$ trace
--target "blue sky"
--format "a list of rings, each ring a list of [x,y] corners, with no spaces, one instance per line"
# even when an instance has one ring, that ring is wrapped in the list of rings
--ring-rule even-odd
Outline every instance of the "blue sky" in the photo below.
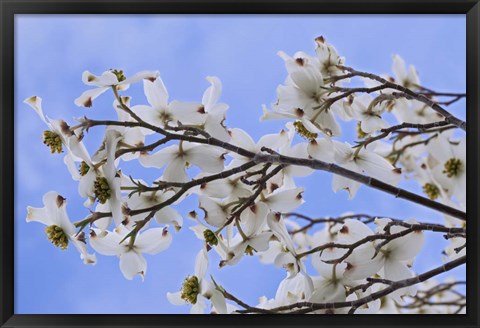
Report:
[[[276,88],[287,77],[283,62],[276,54],[280,49],[290,54],[300,50],[314,54],[314,38],[323,35],[346,59],[347,66],[380,74],[390,72],[392,55],[398,54],[417,67],[423,85],[439,91],[464,92],[466,70],[465,15],[386,16],[330,15],[128,15],[124,16],[50,15],[16,15],[15,24],[15,313],[188,313],[189,307],[170,306],[165,296],[166,292],[178,290],[185,276],[193,273],[194,257],[201,244],[188,228],[189,220],[183,230],[175,236],[170,250],[154,256],[147,256],[148,270],[145,281],[124,279],[118,267],[118,258],[98,255],[97,266],[84,266],[73,247],[64,252],[54,248],[45,237],[43,225],[25,222],[26,206],[42,207],[42,196],[46,191],[55,190],[67,198],[70,218],[75,221],[86,216],[88,212],[77,192],[77,187],[63,163],[63,155],[52,155],[40,140],[45,125],[22,100],[34,94],[43,97],[44,112],[51,118],[63,118],[73,124],[73,117],[113,118],[112,95],[106,94],[97,100],[92,109],[77,108],[72,101],[88,88],[81,82],[81,74],[85,69],[97,74],[112,68],[123,69],[127,76],[141,70],[159,70],[172,99],[199,101],[208,84],[204,77],[211,75],[219,76],[223,83],[222,101],[230,105],[227,117],[227,126],[243,128],[255,139],[266,133],[277,133],[285,123],[276,121],[259,122],[262,103],[268,106],[276,100]],[[404,219],[413,217],[422,221],[443,222],[442,215],[363,186],[353,201],[348,201],[346,193],[332,193],[330,174],[318,172],[308,178],[298,179],[298,184],[305,186],[305,203],[299,211],[314,216],[336,216],[348,211],[393,216]],[[256,258],[244,258],[238,266],[219,269],[213,260],[209,270],[225,288],[248,303],[256,304],[259,296],[273,297],[279,282],[285,276],[283,269],[260,265]],[[426,245],[414,267],[419,272],[438,266],[441,257],[439,248],[445,245],[443,238],[429,233]],[[87,147],[92,151],[101,139],[101,129],[96,129],[85,138]],[[140,84],[131,87],[128,93],[136,104],[146,102]],[[192,197],[176,208],[184,215],[196,207],[198,202]],[[461,101],[451,108],[458,117],[465,118],[465,103]],[[156,178],[154,172],[140,172],[136,169],[133,175]],[[403,187],[419,192],[419,188],[413,183],[402,183]],[[246,278],[248,288],[237,280]],[[460,276],[464,274],[461,268],[455,272]]]

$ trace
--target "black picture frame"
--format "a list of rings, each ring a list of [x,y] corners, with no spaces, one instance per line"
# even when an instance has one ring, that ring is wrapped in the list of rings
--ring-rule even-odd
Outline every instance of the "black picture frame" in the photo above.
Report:
[[[0,93],[1,100],[0,167],[0,207],[1,211],[0,228],[1,239],[0,248],[0,327],[7,327],[168,327],[189,326],[204,327],[233,325],[254,327],[275,326],[302,326],[311,327],[324,326],[368,326],[413,327],[428,326],[451,327],[479,327],[479,321],[479,241],[475,234],[479,232],[478,220],[479,170],[480,156],[479,95],[480,5],[478,0],[456,0],[418,1],[414,0],[392,1],[372,0],[364,1],[342,0],[257,0],[236,1],[228,0],[124,0],[120,1],[100,0],[69,1],[65,0],[0,0],[1,20],[1,72]],[[167,315],[19,315],[14,313],[14,218],[14,152],[14,15],[19,14],[157,14],[163,14],[362,14],[465,14],[467,23],[467,119],[468,124],[467,143],[468,154],[467,211],[469,220],[468,235],[467,296],[468,302],[467,315],[430,315],[414,316],[410,315],[350,316],[295,316],[291,315],[231,316]]]

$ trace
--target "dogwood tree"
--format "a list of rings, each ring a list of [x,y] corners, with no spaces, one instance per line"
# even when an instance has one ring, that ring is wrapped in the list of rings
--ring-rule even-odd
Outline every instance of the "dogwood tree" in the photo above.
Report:
[[[68,216],[66,198],[54,191],[45,192],[42,208],[27,207],[27,222],[35,221],[45,224],[46,237],[60,250],[74,245],[85,264],[94,265],[102,256],[118,256],[121,273],[130,280],[138,275],[147,280],[147,262],[143,255],[167,251],[179,232],[202,240],[203,247],[187,251],[198,253],[190,276],[186,276],[182,286],[170,286],[171,292],[164,296],[173,304],[191,306],[191,313],[309,313],[322,314],[345,313],[466,313],[466,298],[457,288],[466,282],[458,279],[439,280],[437,276],[466,263],[466,123],[449,112],[447,107],[466,95],[436,92],[422,85],[414,66],[407,67],[401,56],[394,56],[392,74],[379,75],[349,67],[345,59],[322,37],[317,37],[314,53],[277,54],[284,60],[286,72],[276,91],[277,102],[258,111],[262,120],[278,119],[285,121],[284,130],[253,140],[248,131],[225,125],[228,106],[220,101],[222,86],[220,77],[206,77],[210,85],[198,102],[172,100],[158,71],[143,71],[128,77],[120,70],[112,69],[97,75],[86,70],[81,78],[88,87],[74,102],[77,106],[95,108],[95,99],[108,92],[114,95],[113,112],[116,119],[96,120],[94,111],[70,123],[44,116],[41,97],[33,96],[25,100],[46,124],[42,142],[55,154],[64,154],[63,159],[85,202],[85,219],[72,223]],[[388,218],[355,212],[328,218],[320,213],[300,213],[304,193],[345,191],[352,203],[364,188],[373,188],[444,214],[444,221],[432,223],[419,216],[400,221],[392,212]],[[229,287],[208,274],[209,266],[234,266],[246,256],[257,256],[262,264],[278,266],[286,275],[272,299],[259,294],[258,304],[248,304],[229,292]],[[443,250],[444,262],[426,272],[414,272],[412,266],[430,234],[441,234],[450,244]],[[319,170],[332,173],[332,184],[314,192],[297,185],[295,177],[315,176]],[[158,179],[144,182],[121,167],[125,161],[135,161],[141,167],[158,169]],[[104,129],[104,141],[95,149],[87,149],[83,142],[91,129]],[[198,198],[198,207],[185,218],[173,207],[188,197]],[[145,100],[133,105],[128,95],[128,86],[143,82]],[[355,121],[357,137],[349,142],[341,141],[342,121]],[[399,182],[409,179],[417,182],[424,194],[415,193],[399,187]],[[186,218],[195,222],[189,231],[180,230]],[[222,260],[212,262],[213,252]]]

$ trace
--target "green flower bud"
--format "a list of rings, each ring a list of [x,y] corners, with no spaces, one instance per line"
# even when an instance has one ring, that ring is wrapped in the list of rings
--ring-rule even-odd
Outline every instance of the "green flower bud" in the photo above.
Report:
[[[245,250],[245,254],[250,256],[254,256],[253,255],[254,250],[256,253],[256,250],[252,247],[249,245],[248,245]]]
[[[361,122],[359,122],[361,121],[357,122],[357,127],[356,131],[357,133],[357,137],[360,139],[364,139],[368,134],[364,132],[361,128]]]
[[[85,176],[88,172],[90,168],[85,161],[82,161],[79,168],[79,172],[81,176]]]
[[[68,241],[69,243],[68,237],[65,233],[62,228],[56,225],[52,225],[45,228],[45,234],[46,232],[48,238],[53,245],[60,248],[64,251],[68,246]]]
[[[116,75],[118,82],[121,82],[125,80],[126,78],[123,72],[123,70],[118,70],[114,69],[110,71],[115,75]]]
[[[305,127],[301,121],[297,121],[293,123],[293,124],[297,133],[302,137],[307,140],[311,141],[317,138],[319,134],[311,132]]]
[[[423,192],[432,200],[433,200],[437,199],[440,193],[440,192],[439,188],[435,185],[430,183],[426,183],[423,187]]]
[[[218,244],[218,239],[213,231],[212,231],[208,229],[203,232],[203,235],[208,245],[213,246],[219,245]]]
[[[200,288],[198,278],[195,276],[188,276],[184,281],[181,291],[181,298],[187,302],[188,302],[192,304],[196,304],[197,300],[197,297],[200,291]]]
[[[463,169],[463,164],[461,160],[457,158],[452,158],[445,162],[443,173],[447,175],[447,177],[451,178],[451,177],[459,175]]]
[[[96,197],[101,204],[105,204],[108,199],[110,199],[111,195],[111,190],[107,180],[105,177],[97,177],[97,178],[94,183],[94,192]]]
[[[63,150],[63,146],[61,138],[58,134],[52,131],[48,130],[47,130],[43,132],[43,143],[49,147],[50,147],[52,155],[54,152],[61,153]]]

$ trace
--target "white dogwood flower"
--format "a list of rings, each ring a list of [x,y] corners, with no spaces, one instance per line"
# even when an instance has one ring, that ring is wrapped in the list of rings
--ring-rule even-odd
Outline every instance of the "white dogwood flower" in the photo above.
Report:
[[[371,150],[373,146],[371,143],[366,149],[362,147],[359,149],[352,148],[348,143],[341,143],[334,140],[335,162],[345,168],[358,173],[367,174],[372,177],[379,180],[392,185],[396,185],[400,182],[401,176],[400,170],[395,168],[385,159]],[[334,175],[332,181],[332,186],[334,191],[343,190],[347,190],[349,194],[349,199],[353,198],[361,185],[360,183],[339,175]]]
[[[144,87],[144,93],[150,106],[144,105],[138,105],[131,107],[132,111],[138,115],[142,120],[152,125],[160,127],[164,127],[168,124],[176,126],[178,121],[184,124],[199,124],[205,122],[204,108],[200,105],[191,103],[183,103],[176,101],[170,103],[168,102],[169,94],[161,78],[159,76],[153,81],[146,79],[143,81]]]
[[[208,257],[206,249],[203,247],[197,255],[195,265],[194,275],[186,278],[182,286],[182,290],[180,292],[172,293],[167,293],[167,299],[174,305],[185,305],[189,303],[193,305],[190,312],[192,314],[204,314],[206,307],[206,300],[210,300],[212,304],[212,308],[216,313],[223,314],[227,314],[227,306],[223,294],[209,281],[205,279],[206,272],[208,267]]]
[[[86,243],[84,233],[76,234],[75,227],[69,220],[66,210],[66,199],[54,191],[48,191],[43,197],[44,208],[27,207],[27,213],[26,222],[39,222],[46,225],[45,231],[49,240],[57,247],[61,248],[63,250],[67,248],[70,242],[72,243],[80,253],[80,257],[85,264],[96,264],[96,254],[88,254],[86,247]]]
[[[147,271],[147,263],[143,254],[155,255],[167,249],[170,245],[172,241],[172,237],[167,228],[152,228],[136,235],[134,244],[130,245],[130,238],[124,239],[131,232],[123,226],[119,226],[112,232],[104,231],[94,228],[91,230],[90,243],[93,249],[100,254],[108,256],[117,256],[120,260],[119,265],[122,273],[126,279],[131,280],[137,275],[141,275],[142,281]]]
[[[126,90],[129,86],[129,84],[137,82],[143,79],[147,79],[153,81],[159,76],[159,71],[141,71],[131,77],[126,78],[121,70],[110,70],[104,72],[99,76],[93,74],[88,71],[84,71],[82,75],[82,81],[87,85],[96,87],[96,88],[85,91],[82,95],[75,99],[74,103],[80,107],[91,107],[93,100],[114,86],[118,89]]]
[[[383,240],[381,239],[374,242],[369,242],[355,249],[351,255],[345,261],[347,265],[344,275],[347,279],[354,280],[360,280],[371,276],[377,274],[384,278],[392,281],[396,281],[410,278],[414,275],[407,265],[409,261],[413,260],[417,256],[424,244],[424,235],[422,231],[413,231],[404,236],[391,240],[377,252],[376,248]],[[339,232],[339,242],[350,244],[369,236],[374,235],[374,232],[365,224],[357,220],[347,219]],[[390,294],[397,302],[401,302],[401,296],[406,295],[414,295],[416,291],[415,285],[410,287],[402,288]],[[391,221],[390,219],[378,219],[375,221],[379,227],[379,231],[383,232],[383,227]],[[398,233],[408,228],[395,225],[390,228],[390,234]],[[408,220],[407,223],[414,224],[416,220]]]
[[[278,99],[273,112],[269,112],[265,110],[261,120],[270,119],[294,118],[301,122],[301,128],[299,124],[299,130],[305,130],[314,134],[320,131],[331,136],[340,134],[340,127],[336,121],[332,111],[335,106],[339,106],[338,102],[334,103],[331,108],[321,108],[327,98],[329,92],[324,87],[324,78],[321,73],[317,62],[306,54],[302,53],[297,53],[293,58],[282,52],[279,52],[279,56],[284,59],[287,70],[289,74],[284,85],[280,85],[277,89],[277,95]],[[309,138],[314,136],[309,134],[305,133]]]
[[[393,63],[392,70],[395,75],[396,82],[405,87],[414,90],[418,89],[420,82],[417,72],[414,66],[410,65],[407,72],[405,61],[398,55],[393,55]]]
[[[152,155],[142,155],[139,162],[145,167],[153,167],[160,168],[166,165],[163,174],[164,181],[175,182],[184,182],[188,181],[188,176],[185,169],[192,164],[197,166],[203,171],[210,173],[217,173],[223,170],[224,166],[224,151],[214,147],[189,143],[185,143],[181,141],[178,145],[174,145],[163,148]]]
[[[348,109],[348,110],[352,117],[359,121],[361,125],[361,130],[365,133],[369,134],[389,127],[389,125],[386,121],[382,119],[381,115],[384,109],[378,105],[374,106],[371,106],[373,99],[370,95],[366,94],[362,94],[362,95],[354,97],[352,101],[344,102],[344,108]]]

